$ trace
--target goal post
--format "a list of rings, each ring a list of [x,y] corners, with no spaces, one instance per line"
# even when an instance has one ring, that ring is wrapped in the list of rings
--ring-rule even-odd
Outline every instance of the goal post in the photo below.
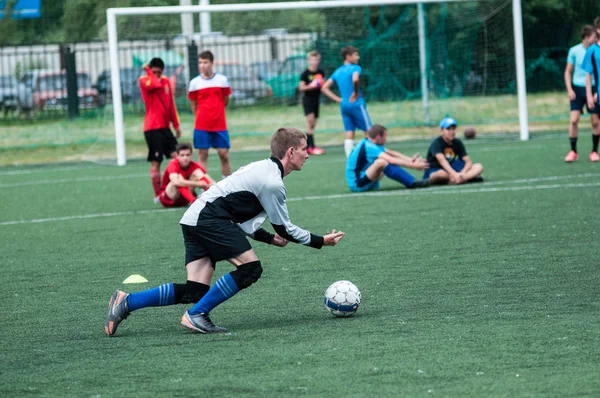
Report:
[[[110,64],[114,123],[117,158],[117,165],[126,165],[125,137],[121,91],[119,52],[119,42],[117,28],[117,17],[124,16],[164,15],[171,14],[232,13],[259,11],[312,10],[338,8],[417,5],[418,21],[420,92],[423,110],[422,123],[428,124],[430,119],[429,114],[429,83],[427,73],[427,60],[425,14],[423,10],[423,5],[444,3],[473,2],[485,2],[490,0],[327,0],[323,1],[308,1],[214,5],[168,6],[152,7],[135,7],[107,8],[107,24]],[[518,115],[521,140],[529,140],[526,94],[525,63],[523,45],[521,0],[506,0],[506,2],[512,1],[512,6],[517,98],[518,102]]]

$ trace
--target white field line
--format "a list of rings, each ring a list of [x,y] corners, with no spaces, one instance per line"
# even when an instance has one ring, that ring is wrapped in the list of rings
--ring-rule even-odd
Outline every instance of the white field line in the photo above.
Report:
[[[593,183],[578,183],[525,186],[491,187],[470,185],[457,187],[441,187],[418,190],[401,190],[379,191],[360,193],[350,193],[315,196],[309,196],[293,198],[288,198],[288,202],[319,200],[341,199],[354,198],[368,196],[378,197],[420,195],[445,195],[475,193],[540,190],[551,189],[600,187],[600,182]],[[181,210],[180,208],[172,208],[168,209],[162,209],[118,212],[90,214],[27,220],[20,220],[0,222],[0,226],[40,223],[81,219],[134,215],[156,213]]]
[[[53,180],[45,180],[27,181],[14,183],[0,184],[0,188],[10,188],[26,186],[35,186],[48,184],[71,183],[78,182],[101,181],[125,179],[145,177],[149,177],[149,174],[134,174],[115,176],[96,176],[76,178],[69,178]]]
[[[148,174],[142,173],[134,174],[116,176],[98,176],[74,178],[69,178],[53,180],[28,181],[4,184],[0,184],[0,188],[12,188],[26,186],[34,186],[48,184],[70,183],[79,182],[102,181],[136,178],[144,178],[148,177]],[[556,180],[574,178],[599,177],[600,173],[585,173],[583,174],[567,175],[535,178],[515,180],[493,181],[485,183],[488,185],[497,185],[509,183],[525,183]]]
[[[45,173],[50,173],[68,171],[74,171],[90,169],[98,169],[98,166],[69,166],[71,167],[56,168],[52,168],[40,167],[33,169],[8,170],[4,171],[0,171],[0,175],[20,175],[24,174]]]

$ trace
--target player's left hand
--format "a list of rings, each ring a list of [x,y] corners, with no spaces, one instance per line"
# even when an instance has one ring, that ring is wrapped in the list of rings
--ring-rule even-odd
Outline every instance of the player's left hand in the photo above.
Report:
[[[176,133],[176,138],[180,138],[181,136],[181,129],[179,128],[177,128],[175,129]]]
[[[349,98],[349,102],[352,103],[356,102],[357,98],[358,100],[359,95],[357,93],[353,92],[351,96]]]
[[[280,247],[285,247],[289,242],[289,241],[276,234],[275,233],[273,240],[271,241],[271,245],[277,246]]]

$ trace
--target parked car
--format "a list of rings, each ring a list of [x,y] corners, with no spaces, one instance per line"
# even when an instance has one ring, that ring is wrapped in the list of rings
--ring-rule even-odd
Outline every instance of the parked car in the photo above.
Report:
[[[252,74],[246,66],[236,62],[215,62],[214,67],[215,71],[225,75],[228,79],[231,87],[232,93],[231,98],[234,104],[241,105],[251,105],[256,103],[258,99],[266,98],[272,94],[269,86]]]
[[[8,76],[0,76],[0,109],[3,109],[5,114],[17,108],[17,89],[18,83],[15,77],[7,75]]]
[[[42,111],[48,109],[66,109],[68,105],[66,71],[31,70],[26,72],[19,82],[17,92],[17,107],[20,112],[25,110],[36,111]],[[91,81],[87,73],[79,72],[77,74],[79,108],[95,108],[98,104],[98,93],[96,89],[92,87]]]
[[[270,61],[260,62],[255,62],[250,64],[250,70],[252,74],[256,76],[262,81],[266,81],[278,75],[278,72],[281,67],[281,61],[277,60]]]
[[[274,98],[285,100],[288,104],[297,104],[300,99],[300,93],[298,90],[298,86],[301,74],[307,67],[306,55],[302,54],[296,54],[288,57],[282,64],[277,76],[267,80],[266,83],[271,87]]]

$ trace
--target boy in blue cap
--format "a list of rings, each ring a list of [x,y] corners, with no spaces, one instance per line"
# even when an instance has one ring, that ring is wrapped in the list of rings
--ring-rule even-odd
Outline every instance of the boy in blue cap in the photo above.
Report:
[[[424,179],[428,178],[431,184],[462,184],[468,182],[483,182],[483,178],[481,175],[483,171],[483,166],[479,163],[472,163],[461,140],[456,138],[456,129],[457,123],[453,118],[447,117],[440,122],[441,135],[432,141],[428,150],[427,157],[427,161],[431,167],[425,173],[423,177]]]

